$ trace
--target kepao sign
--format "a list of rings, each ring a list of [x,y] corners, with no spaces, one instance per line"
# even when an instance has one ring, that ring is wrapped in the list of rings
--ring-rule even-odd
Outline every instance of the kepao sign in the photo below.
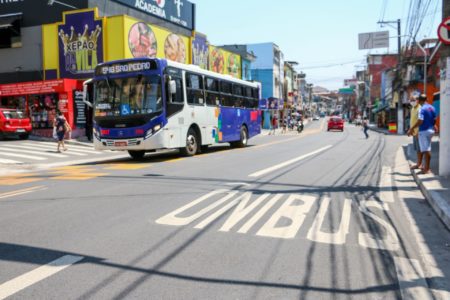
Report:
[[[194,30],[194,24],[193,20],[194,14],[194,5],[186,0],[112,0],[114,1],[136,9],[145,13],[151,15],[158,17],[167,21],[181,26],[186,28],[190,30]]]
[[[58,26],[59,63],[60,77],[65,78],[82,79],[92,77],[94,70],[98,63],[103,62],[103,39],[102,20],[96,20],[95,11],[88,11],[72,13],[66,13],[64,16],[64,23]]]

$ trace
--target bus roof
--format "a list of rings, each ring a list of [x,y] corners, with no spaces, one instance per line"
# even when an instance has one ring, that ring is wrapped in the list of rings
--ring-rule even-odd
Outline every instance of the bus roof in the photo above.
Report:
[[[196,65],[189,65],[169,60],[166,60],[168,66],[176,67],[183,70],[188,71],[194,72],[217,78],[218,79],[222,79],[237,83],[254,86],[252,87],[257,88],[259,87],[257,83],[255,82],[247,81],[240,79],[235,78],[229,75],[226,75],[211,71],[203,69]]]
[[[236,83],[242,84],[256,88],[260,87],[259,83],[255,82],[247,81],[235,78],[229,75],[226,75],[206,70],[203,69],[196,65],[190,65],[177,62],[165,59],[155,58],[132,58],[130,59],[124,59],[105,62],[101,63],[102,64],[97,65],[96,69],[106,66],[124,63],[129,63],[134,61],[138,62],[147,61],[157,61],[160,65],[164,66],[165,65],[178,68],[183,70],[197,73],[213,77],[217,79],[221,79],[229,81]]]

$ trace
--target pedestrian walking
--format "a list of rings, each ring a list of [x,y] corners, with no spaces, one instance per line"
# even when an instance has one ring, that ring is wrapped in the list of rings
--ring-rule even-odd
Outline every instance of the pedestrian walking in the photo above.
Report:
[[[63,151],[67,151],[67,148],[64,143],[64,138],[66,133],[71,133],[70,125],[68,123],[61,111],[57,111],[57,116],[54,121],[54,133],[56,134],[57,144],[57,152],[61,152],[60,148],[61,146]]]
[[[436,114],[434,107],[426,102],[426,94],[421,94],[418,99],[421,107],[418,113],[418,119],[408,132],[408,135],[412,135],[413,130],[418,127],[418,136],[419,146],[423,161],[425,159],[425,165],[421,169],[421,174],[425,174],[429,173],[430,169],[431,153],[431,139],[435,132],[435,128]]]
[[[414,96],[411,100],[410,103],[412,107],[411,110],[409,120],[410,120],[409,124],[409,128],[407,132],[408,136],[412,136],[413,140],[413,148],[417,155],[417,163],[410,168],[412,169],[418,169],[422,167],[422,154],[421,150],[420,152],[418,135],[419,131],[417,127],[410,131],[411,128],[417,123],[418,119],[419,111],[421,107],[421,106],[418,100],[418,96]]]
[[[367,117],[365,117],[362,123],[363,129],[364,134],[365,134],[366,139],[370,138],[369,137],[368,133],[366,132],[369,130],[369,126]]]
[[[277,121],[277,117],[274,115],[272,119],[272,125],[271,123],[272,129],[272,134],[276,135],[275,134],[275,133],[277,126],[278,122]]]
[[[281,132],[282,134],[288,132],[286,131],[287,123],[287,119],[288,118],[284,117],[281,122],[282,122],[282,130]]]

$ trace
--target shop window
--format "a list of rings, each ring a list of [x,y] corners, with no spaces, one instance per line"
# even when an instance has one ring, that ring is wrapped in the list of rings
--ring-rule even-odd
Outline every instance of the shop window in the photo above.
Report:
[[[44,94],[42,95],[31,95],[29,98],[29,109],[30,117],[32,122],[32,126],[34,129],[49,128],[53,128],[53,122],[55,118],[56,113],[58,94]]]

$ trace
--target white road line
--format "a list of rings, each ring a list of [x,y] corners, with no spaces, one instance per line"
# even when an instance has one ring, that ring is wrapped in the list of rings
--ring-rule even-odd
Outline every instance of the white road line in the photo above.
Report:
[[[66,154],[64,155],[69,155],[82,156],[86,156],[89,154],[83,153],[78,153],[80,152],[76,150],[68,149],[71,151],[67,152],[63,152]],[[56,145],[50,146],[52,145],[40,145],[35,147],[38,148],[49,150],[56,150]]]
[[[384,202],[388,202],[393,203],[394,201],[394,193],[392,188],[393,186],[392,175],[392,171],[391,167],[386,166],[382,166],[382,171],[380,177],[379,191],[380,196],[380,200]]]
[[[66,255],[47,264],[13,279],[0,285],[0,300],[4,299],[42,280],[55,274],[76,263],[76,262],[80,261],[85,257],[79,256],[70,255]]]
[[[47,188],[48,187],[40,186],[37,186],[33,187],[20,190],[13,191],[5,193],[0,194],[0,199],[16,196],[25,194],[37,191],[46,190]]]
[[[423,271],[418,260],[399,257],[393,257],[395,265],[398,280],[402,297],[402,299],[419,299],[424,300],[433,298],[428,288]]]
[[[24,163],[22,162],[8,159],[4,159],[0,158],[0,163],[9,164],[13,164]]]
[[[10,153],[2,151],[0,154],[0,156],[9,156],[14,157],[25,158],[33,160],[47,160],[47,158],[33,156],[21,154],[14,153]]]
[[[55,153],[51,153],[39,151],[35,151],[29,150],[17,149],[22,146],[10,146],[6,145],[1,147],[0,146],[0,150],[17,152],[20,153],[32,154],[45,156],[61,158],[68,157],[66,156],[61,154]]]
[[[333,145],[329,145],[309,153],[290,160],[284,162],[268,168],[255,172],[247,176],[252,177],[258,177],[287,166],[304,159],[308,157],[312,156],[328,149]]]
[[[75,150],[75,149],[79,150],[86,151],[98,152],[93,147],[73,145],[67,145],[71,148]],[[51,146],[56,147],[57,143],[45,142],[40,142],[37,144],[47,146]]]

